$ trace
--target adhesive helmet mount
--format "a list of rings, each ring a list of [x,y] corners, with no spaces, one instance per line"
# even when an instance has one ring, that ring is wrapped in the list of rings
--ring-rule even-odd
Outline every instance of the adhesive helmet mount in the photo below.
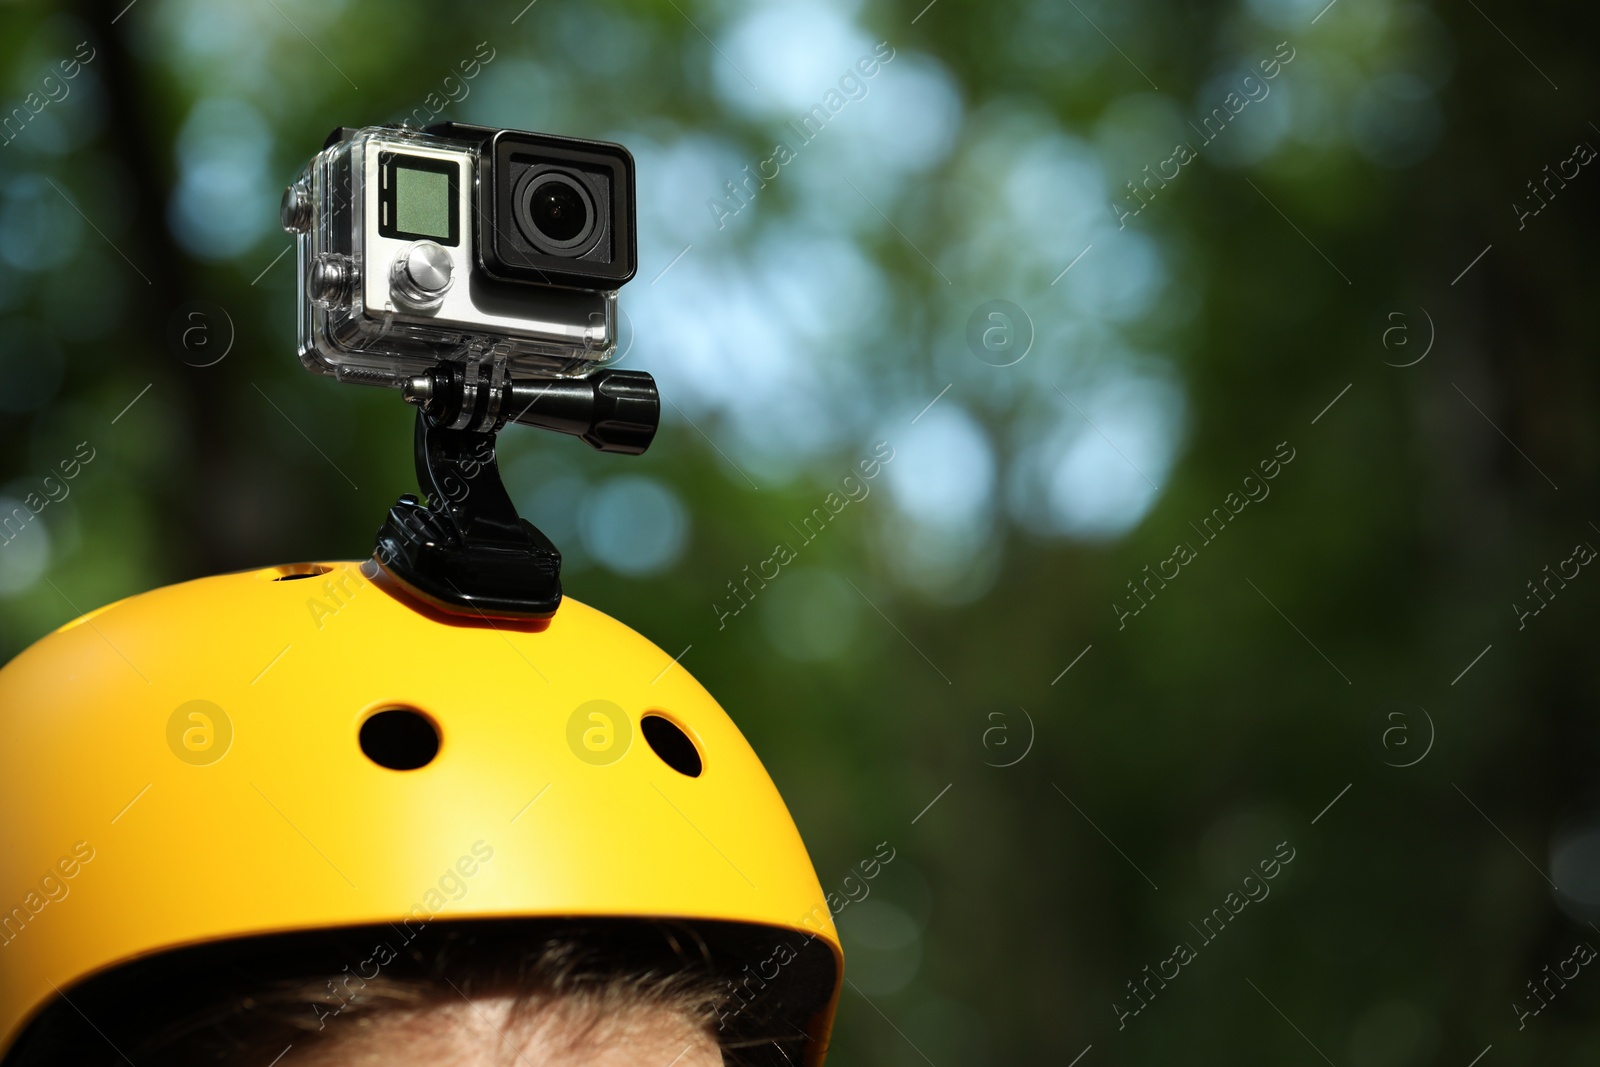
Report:
[[[660,404],[655,384],[648,373],[605,369],[582,378],[517,381],[498,377],[499,366],[482,376],[479,364],[445,363],[403,383],[404,399],[418,406],[414,447],[417,475],[428,502],[413,495],[401,496],[378,531],[374,559],[413,595],[446,612],[514,619],[545,619],[554,614],[561,601],[560,552],[540,530],[519,515],[500,478],[495,438],[508,420],[576,436],[600,451],[636,455],[645,452],[658,424]]]

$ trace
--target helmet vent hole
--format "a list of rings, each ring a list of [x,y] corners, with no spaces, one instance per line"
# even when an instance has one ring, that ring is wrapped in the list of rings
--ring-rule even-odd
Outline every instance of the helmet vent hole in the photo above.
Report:
[[[430,763],[439,752],[440,738],[437,728],[428,717],[414,710],[403,708],[392,708],[377,712],[366,720],[360,728],[359,741],[362,752],[375,763],[388,769],[403,771],[418,769]]]
[[[702,772],[703,766],[701,757],[694,743],[678,725],[661,715],[647,714],[641,718],[641,731],[650,747],[660,759],[677,772],[689,777],[698,777]]]

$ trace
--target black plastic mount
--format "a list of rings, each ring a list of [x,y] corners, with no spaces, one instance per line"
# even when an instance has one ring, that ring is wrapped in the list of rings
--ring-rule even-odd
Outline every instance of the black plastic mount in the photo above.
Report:
[[[653,379],[644,372],[601,370],[585,378],[516,381],[484,379],[458,364],[443,365],[406,384],[406,399],[420,405],[414,441],[417,476],[428,503],[413,495],[401,496],[378,531],[375,557],[380,566],[421,600],[448,613],[487,618],[544,619],[554,614],[561,601],[560,554],[548,537],[519,515],[501,480],[496,455],[496,434],[510,420],[580,437],[597,450],[639,455],[649,446],[659,420],[659,399]]]

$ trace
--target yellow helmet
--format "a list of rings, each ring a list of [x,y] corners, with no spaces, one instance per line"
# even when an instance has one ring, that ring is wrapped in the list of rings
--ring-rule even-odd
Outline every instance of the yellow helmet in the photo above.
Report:
[[[548,622],[522,624],[441,614],[406,597],[371,561],[278,567],[192,581],[125,599],[67,623],[0,670],[0,1061],[21,1062],[54,1013],[95,1015],[86,1002],[95,984],[193,949],[300,931],[513,918],[664,919],[744,931],[749,956],[790,945],[779,958],[741,958],[746,988],[772,989],[803,1033],[795,1046],[803,1063],[821,1064],[844,972],[837,934],[805,848],[779,794],[746,740],[709,694],[665,652],[619,622],[570,598]]]

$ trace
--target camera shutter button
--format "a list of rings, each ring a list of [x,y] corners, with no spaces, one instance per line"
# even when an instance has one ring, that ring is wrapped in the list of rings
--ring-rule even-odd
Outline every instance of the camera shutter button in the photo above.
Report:
[[[442,292],[450,285],[452,264],[448,255],[442,247],[430,241],[414,245],[407,255],[407,271],[413,283],[421,290],[432,293]]]
[[[430,241],[418,241],[397,256],[391,274],[391,292],[398,302],[420,309],[437,307],[452,284],[453,263],[449,253],[442,246]]]

